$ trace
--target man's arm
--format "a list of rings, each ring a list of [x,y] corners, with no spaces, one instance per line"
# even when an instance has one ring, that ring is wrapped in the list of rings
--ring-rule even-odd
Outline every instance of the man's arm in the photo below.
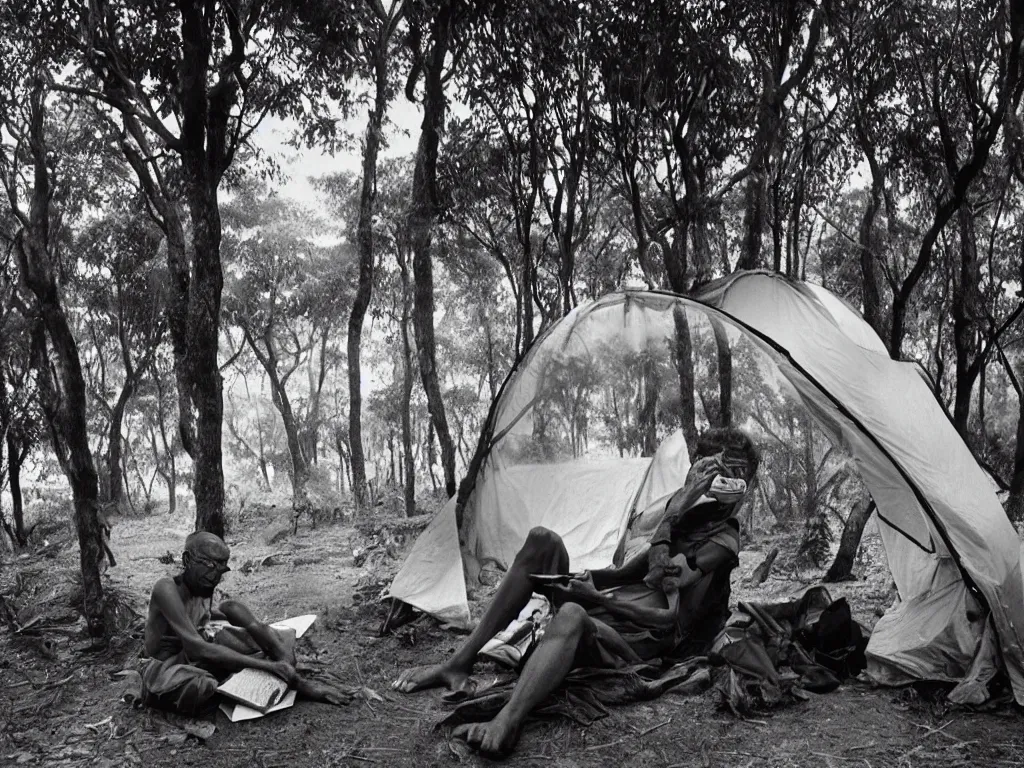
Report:
[[[593,570],[589,572],[597,589],[606,589],[633,583],[643,578],[647,570],[647,555],[648,547],[645,547],[621,566]]]
[[[294,683],[297,677],[294,667],[287,663],[246,655],[229,648],[204,640],[188,618],[185,607],[177,588],[171,579],[167,578],[159,580],[153,590],[151,599],[174,633],[181,639],[184,652],[190,660],[211,665],[232,671],[248,668],[258,669],[272,673],[290,684]]]
[[[679,589],[690,587],[706,575],[732,563],[735,557],[734,553],[727,548],[714,542],[708,542],[697,551],[693,558],[695,568],[691,567],[681,555],[673,559],[673,564],[679,566],[681,571],[678,577],[679,587],[669,591],[666,595],[668,606],[664,608],[651,607],[631,602],[617,600],[614,595],[601,592],[594,582],[572,579],[565,591],[581,602],[600,606],[611,613],[652,629],[668,629],[677,621],[679,606]]]
[[[640,625],[654,629],[666,629],[672,626],[678,613],[678,592],[666,595],[668,606],[663,608],[639,604],[629,601],[619,601],[614,596],[599,590],[594,584],[589,574],[581,574],[579,578],[574,578],[561,590],[569,601],[587,605],[603,607],[610,613],[630,620]]]

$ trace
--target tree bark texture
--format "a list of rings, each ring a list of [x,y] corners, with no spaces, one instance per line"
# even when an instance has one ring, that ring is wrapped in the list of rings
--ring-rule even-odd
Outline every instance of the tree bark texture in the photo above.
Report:
[[[955,381],[953,423],[960,435],[967,441],[970,437],[968,427],[972,393],[981,368],[979,359],[981,299],[979,288],[981,278],[975,234],[974,220],[969,202],[965,201],[958,211],[960,250],[960,261],[958,273],[953,282],[952,320],[955,355]]]
[[[875,508],[874,502],[866,496],[855,503],[848,516],[843,529],[838,550],[835,559],[823,578],[824,583],[835,583],[854,579],[852,571],[853,565],[866,524]]]
[[[404,253],[399,253],[402,287],[402,309],[401,326],[402,348],[403,352],[401,417],[402,421],[402,446],[404,466],[404,496],[406,515],[410,517],[416,514],[415,489],[415,462],[413,454],[411,404],[414,379],[413,364],[413,353],[409,331],[411,319],[413,299],[408,271],[407,259]]]
[[[18,442],[10,431],[7,436],[7,454],[9,490],[12,502],[12,520],[15,537],[19,546],[25,546],[27,542],[27,533],[25,529],[23,499],[20,477],[20,472],[25,456],[24,448]]]
[[[673,316],[676,338],[675,353],[675,363],[680,385],[680,415],[681,427],[690,450],[696,445],[697,436],[695,398],[695,382],[692,344],[686,311],[680,304],[673,308]]]
[[[408,229],[413,255],[414,293],[414,326],[421,378],[427,398],[429,414],[440,446],[445,488],[449,497],[456,493],[455,468],[455,450],[445,411],[436,363],[436,347],[434,329],[434,299],[431,244],[437,212],[436,170],[440,131],[443,125],[446,106],[442,78],[445,57],[448,51],[450,39],[450,10],[445,5],[431,23],[431,45],[425,53],[422,67],[424,82],[423,110],[424,114],[415,162],[411,207],[408,222]]]
[[[732,355],[728,337],[725,327],[717,319],[710,319],[715,338],[717,354],[717,363],[719,387],[719,426],[725,428],[732,427]]]
[[[112,410],[108,432],[108,439],[106,459],[106,471],[108,475],[108,494],[107,501],[113,505],[119,505],[124,494],[124,486],[121,468],[122,464],[122,452],[123,444],[121,432],[124,414],[128,403],[135,391],[135,384],[130,377],[125,383]]]
[[[192,223],[192,266],[188,297],[187,338],[188,376],[196,418],[193,491],[196,503],[196,529],[223,536],[225,532],[222,445],[223,399],[218,356],[221,298],[223,279],[220,251],[222,232],[217,187],[231,159],[226,144],[229,113],[236,96],[237,85],[225,74],[212,89],[209,85],[213,22],[196,1],[179,4],[182,18],[181,33],[183,48],[179,72],[178,94],[182,113],[181,148],[185,195]]]

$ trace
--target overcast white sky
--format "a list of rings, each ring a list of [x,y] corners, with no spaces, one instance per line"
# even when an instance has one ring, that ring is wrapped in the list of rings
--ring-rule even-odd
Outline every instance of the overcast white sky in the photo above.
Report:
[[[283,196],[315,206],[319,203],[309,178],[340,171],[360,173],[361,155],[361,138],[364,133],[367,119],[365,110],[360,110],[357,116],[345,125],[355,138],[350,147],[333,157],[315,149],[297,149],[286,144],[294,128],[288,123],[270,116],[262,122],[253,137],[253,142],[276,158],[288,178],[278,190]],[[402,94],[390,106],[388,117],[392,124],[386,128],[388,145],[382,156],[390,157],[411,155],[415,152],[422,113],[419,104],[409,103]]]

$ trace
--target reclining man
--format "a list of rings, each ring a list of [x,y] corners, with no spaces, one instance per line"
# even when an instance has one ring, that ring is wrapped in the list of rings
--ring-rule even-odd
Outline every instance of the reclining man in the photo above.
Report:
[[[146,705],[186,715],[200,714],[212,708],[219,682],[231,672],[251,668],[267,671],[284,680],[304,698],[336,704],[348,703],[350,695],[299,676],[295,669],[294,633],[280,632],[256,620],[250,610],[237,600],[222,601],[215,611],[212,607],[213,592],[228,569],[230,550],[221,538],[209,532],[198,532],[187,536],[182,557],[183,570],[178,576],[160,578],[153,587],[145,628],[145,650],[150,659],[143,672],[142,699]],[[225,619],[231,624],[216,631],[209,625],[210,619]]]
[[[574,667],[619,667],[665,657],[681,658],[705,653],[729,617],[730,573],[738,562],[739,524],[733,515],[743,495],[739,494],[726,503],[706,496],[716,475],[752,482],[759,462],[758,453],[748,435],[735,429],[709,430],[699,438],[685,484],[667,502],[665,516],[647,548],[618,567],[574,574],[559,581],[554,575],[570,574],[568,553],[560,537],[549,529],[533,528],[477,627],[454,656],[440,664],[405,670],[391,686],[402,693],[442,685],[456,691],[468,686],[476,655],[484,644],[518,615],[535,589],[550,594],[556,611],[541,641],[528,657],[509,702],[490,723],[461,725],[453,732],[486,753],[504,753],[515,747],[524,718],[551,693]]]

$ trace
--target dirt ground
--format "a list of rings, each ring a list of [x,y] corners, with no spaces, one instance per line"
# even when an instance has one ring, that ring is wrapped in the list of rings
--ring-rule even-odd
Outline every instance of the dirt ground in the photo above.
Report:
[[[0,765],[56,766],[288,766],[357,766],[490,765],[491,760],[454,751],[434,724],[447,712],[436,691],[399,696],[388,689],[399,669],[444,657],[462,638],[424,618],[391,637],[376,636],[384,612],[376,600],[402,560],[403,537],[383,542],[366,527],[339,522],[312,530],[304,523],[297,535],[267,546],[260,533],[273,520],[273,510],[256,506],[229,537],[233,571],[224,578],[223,593],[247,602],[266,620],[313,612],[319,617],[299,646],[299,663],[316,673],[326,672],[377,691],[381,699],[338,708],[305,702],[261,720],[232,724],[222,714],[205,721],[184,720],[134,708],[123,699],[139,663],[141,619],[152,583],[162,574],[173,573],[191,521],[189,512],[118,521],[110,542],[119,562],[105,577],[118,598],[120,631],[108,647],[95,651],[81,634],[81,623],[70,604],[76,588],[77,548],[70,536],[0,564],[0,590],[20,622],[37,630],[16,635],[0,630]],[[559,719],[528,724],[518,750],[505,764],[570,768],[589,766],[961,766],[1024,766],[1024,713],[1013,705],[987,712],[955,710],[912,689],[877,689],[858,681],[804,703],[741,720],[717,709],[712,692],[692,698],[670,693],[652,702],[613,708],[610,716],[584,728]],[[872,625],[880,608],[890,600],[885,574],[867,568],[870,578],[832,590],[849,597],[859,619]],[[815,575],[780,569],[762,588],[736,588],[736,598],[765,600],[798,595]],[[737,584],[761,560],[762,552],[744,552]]]

